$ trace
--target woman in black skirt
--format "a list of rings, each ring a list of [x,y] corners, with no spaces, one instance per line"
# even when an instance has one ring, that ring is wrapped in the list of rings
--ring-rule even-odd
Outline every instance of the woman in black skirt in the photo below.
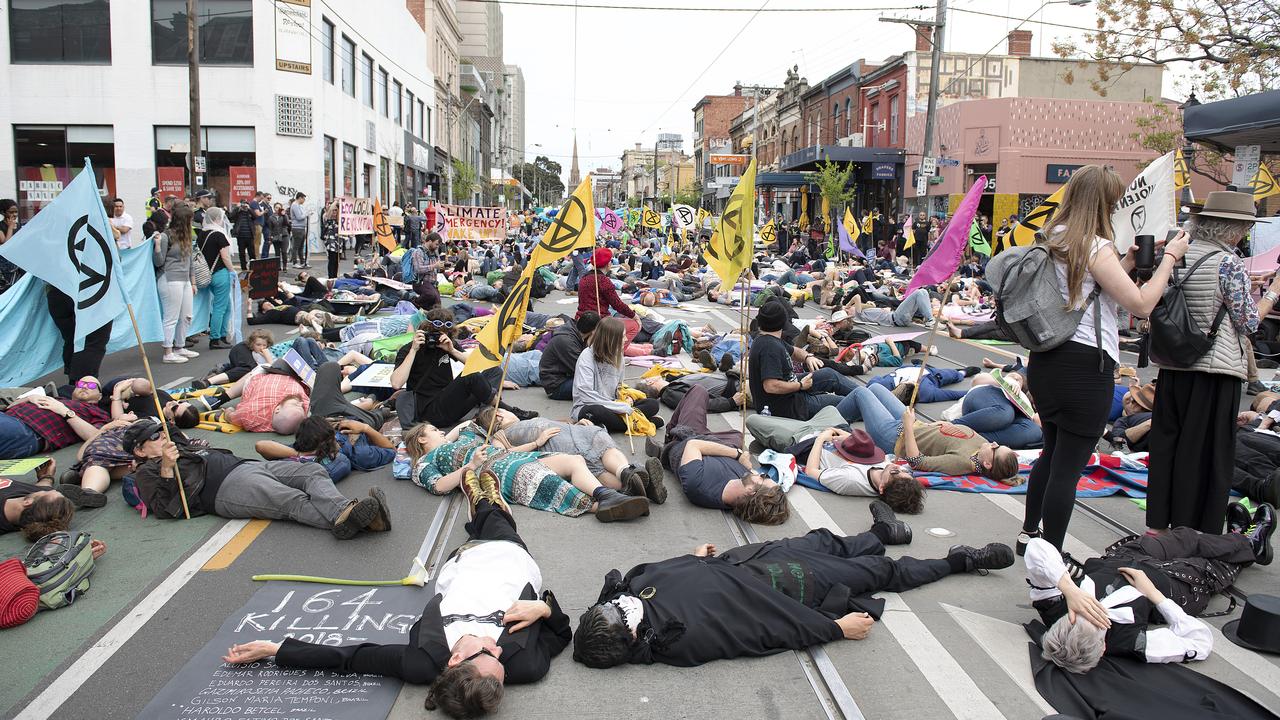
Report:
[[[1016,546],[1020,555],[1031,538],[1042,537],[1061,550],[1072,512],[1076,488],[1083,469],[1105,429],[1113,394],[1113,372],[1118,360],[1117,305],[1142,318],[1147,316],[1163,294],[1174,264],[1188,249],[1185,232],[1166,243],[1164,255],[1149,281],[1140,289],[1128,276],[1134,268],[1134,253],[1118,258],[1110,215],[1126,186],[1116,172],[1098,165],[1088,165],[1075,172],[1066,187],[1062,203],[1046,227],[1051,228],[1046,242],[1057,265],[1059,283],[1066,308],[1085,308],[1080,324],[1071,340],[1049,351],[1030,353],[1028,365],[1029,388],[1040,416],[1045,446],[1030,475],[1023,527]],[[1094,300],[1088,300],[1096,285],[1102,289]]]
[[[1150,461],[1148,491],[1147,525],[1153,532],[1184,525],[1214,535],[1222,532],[1234,474],[1236,420],[1250,347],[1247,338],[1276,303],[1280,282],[1275,280],[1255,306],[1249,276],[1235,249],[1257,220],[1252,195],[1239,192],[1210,192],[1205,205],[1191,220],[1188,228],[1192,243],[1185,262],[1188,268],[1204,257],[1204,265],[1183,280],[1184,297],[1193,320],[1206,332],[1217,322],[1212,348],[1187,369],[1161,365],[1158,356],[1151,359],[1160,366],[1149,441]]]

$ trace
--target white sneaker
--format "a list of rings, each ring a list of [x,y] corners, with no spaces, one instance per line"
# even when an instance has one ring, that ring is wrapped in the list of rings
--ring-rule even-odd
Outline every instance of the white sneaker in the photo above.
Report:
[[[183,355],[171,352],[164,355],[162,359],[162,363],[175,364],[184,363],[188,362],[188,358],[184,357]]]
[[[199,357],[200,353],[185,348],[177,349],[177,354],[182,356],[186,358],[192,358]]]

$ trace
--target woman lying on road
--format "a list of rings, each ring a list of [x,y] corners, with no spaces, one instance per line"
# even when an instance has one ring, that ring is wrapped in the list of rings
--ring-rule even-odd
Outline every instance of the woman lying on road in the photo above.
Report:
[[[482,430],[473,424],[459,425],[446,435],[430,423],[421,423],[404,434],[404,443],[412,464],[412,480],[433,494],[444,495],[466,482],[476,482],[476,476],[487,473],[494,476],[506,501],[574,517],[590,511],[602,522],[629,520],[649,514],[648,500],[643,496],[627,496],[615,489],[604,485],[592,475],[582,456],[534,452],[556,434],[556,429],[545,430],[532,442],[509,448],[486,444]]]

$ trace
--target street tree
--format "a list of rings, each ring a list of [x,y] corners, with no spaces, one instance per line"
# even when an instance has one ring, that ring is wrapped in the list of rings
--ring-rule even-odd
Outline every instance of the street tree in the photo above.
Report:
[[[1122,76],[1140,62],[1165,66],[1171,63],[1190,63],[1194,71],[1190,80],[1205,100],[1244,95],[1275,88],[1280,77],[1280,0],[1096,0],[1097,30],[1088,32],[1083,41],[1069,40],[1054,42],[1054,50],[1062,57],[1080,59],[1083,68],[1088,60],[1097,63],[1095,76],[1088,79],[1090,86],[1103,97]],[[1063,78],[1069,83],[1076,79],[1071,71]]]
[[[842,165],[826,159],[818,165],[817,171],[806,176],[806,180],[818,186],[821,197],[827,200],[831,208],[839,213],[845,205],[852,201],[856,193],[856,188],[851,185],[849,181],[855,167],[852,163]]]

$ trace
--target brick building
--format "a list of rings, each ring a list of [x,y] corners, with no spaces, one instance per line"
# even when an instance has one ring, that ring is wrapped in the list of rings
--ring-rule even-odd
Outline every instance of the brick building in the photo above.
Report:
[[[722,181],[718,179],[737,176],[739,168],[735,165],[711,163],[711,155],[733,155],[730,134],[730,128],[734,120],[752,105],[754,94],[744,94],[742,85],[736,84],[732,95],[706,95],[694,106],[693,161],[695,172],[695,180],[702,192],[702,207],[715,208],[715,195]]]

